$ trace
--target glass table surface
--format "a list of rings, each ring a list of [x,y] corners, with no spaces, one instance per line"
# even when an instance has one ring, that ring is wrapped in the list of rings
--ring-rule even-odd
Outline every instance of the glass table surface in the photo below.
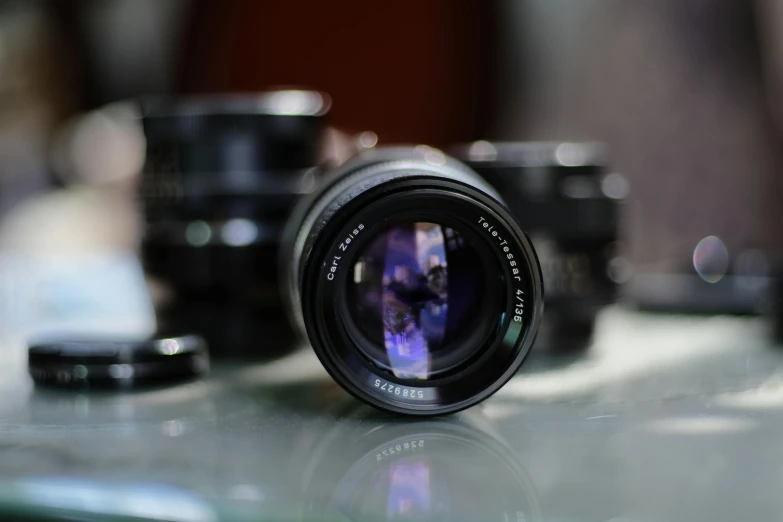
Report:
[[[556,357],[535,351],[519,375],[485,403],[458,414],[430,419],[413,419],[380,413],[354,400],[331,381],[307,346],[281,359],[262,364],[217,364],[208,378],[168,387],[127,392],[87,393],[35,388],[27,376],[24,347],[10,342],[0,348],[0,520],[160,520],[204,522],[266,520],[309,520],[590,521],[701,521],[780,520],[783,513],[783,443],[783,348],[770,345],[764,323],[753,318],[646,315],[618,308],[608,309],[600,318],[593,343],[584,355]]]

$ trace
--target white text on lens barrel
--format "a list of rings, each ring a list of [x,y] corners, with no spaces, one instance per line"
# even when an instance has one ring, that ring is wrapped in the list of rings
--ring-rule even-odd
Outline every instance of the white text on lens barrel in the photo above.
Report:
[[[347,250],[354,238],[365,228],[363,224],[358,224],[354,230],[350,232],[346,238],[340,243],[339,248],[343,252]],[[337,270],[341,256],[334,256],[333,259],[332,264],[328,271],[326,276],[329,281],[334,280],[335,274]]]
[[[494,228],[484,217],[480,217],[479,222],[487,232],[497,239],[500,247],[501,247],[506,258],[509,262],[510,267],[515,280],[521,281],[521,277],[519,275],[519,270],[517,267],[517,263],[512,252],[510,250],[507,241],[502,238]]]

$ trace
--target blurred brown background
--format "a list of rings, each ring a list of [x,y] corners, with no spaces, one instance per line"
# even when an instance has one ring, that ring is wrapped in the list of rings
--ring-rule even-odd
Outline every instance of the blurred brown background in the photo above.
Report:
[[[781,173],[781,80],[783,76],[783,8],[776,1],[690,0],[498,0],[361,2],[168,0],[88,0],[76,2],[0,1],[0,78],[7,79],[0,94],[3,115],[0,135],[1,195],[6,207],[60,178],[44,157],[56,129],[67,115],[139,94],[253,91],[282,86],[305,86],[329,92],[333,99],[332,124],[348,133],[375,130],[382,143],[421,142],[443,147],[473,139],[530,140],[596,140],[608,143],[615,168],[630,178],[632,190],[622,226],[629,256],[641,269],[672,270],[688,262],[695,244],[706,235],[720,236],[731,251],[750,248],[779,249],[783,246],[783,185]]]

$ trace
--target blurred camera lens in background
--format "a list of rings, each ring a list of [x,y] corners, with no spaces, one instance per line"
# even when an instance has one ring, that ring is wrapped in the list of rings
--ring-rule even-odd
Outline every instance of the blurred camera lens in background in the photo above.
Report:
[[[593,330],[595,318],[600,309],[616,298],[618,284],[630,278],[630,265],[618,253],[619,205],[629,192],[628,181],[620,174],[607,172],[604,147],[594,143],[504,142],[477,141],[457,148],[456,155],[474,169],[496,189],[533,242],[541,264],[544,280],[546,311],[538,344],[554,351],[568,351],[586,347]]]
[[[142,102],[143,127],[147,140],[147,157],[141,186],[147,226],[142,248],[145,270],[173,290],[173,300],[158,311],[162,328],[199,332],[208,339],[213,355],[267,356],[287,348],[294,337],[279,312],[276,259],[281,229],[296,200],[316,187],[319,148],[330,103],[328,96],[314,91],[290,90],[248,95],[237,95],[171,100],[147,100]]]

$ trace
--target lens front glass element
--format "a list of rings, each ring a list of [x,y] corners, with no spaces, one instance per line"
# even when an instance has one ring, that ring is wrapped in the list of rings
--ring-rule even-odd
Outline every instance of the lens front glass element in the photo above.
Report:
[[[433,222],[398,222],[376,234],[364,248],[353,266],[346,295],[349,314],[348,329],[358,347],[373,364],[399,379],[428,380],[456,370],[478,354],[485,339],[501,325],[503,303],[500,294],[501,270],[491,268],[492,262],[465,237],[453,229]]]

